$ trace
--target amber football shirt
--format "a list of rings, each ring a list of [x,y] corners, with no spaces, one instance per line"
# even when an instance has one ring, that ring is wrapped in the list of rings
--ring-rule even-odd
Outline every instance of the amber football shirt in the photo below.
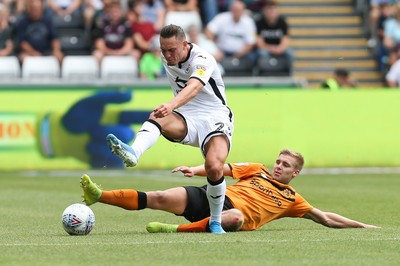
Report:
[[[238,163],[229,165],[232,170],[232,175],[234,179],[239,179],[238,182],[227,187],[226,195],[231,201],[233,206],[241,211],[244,216],[244,224],[241,230],[254,230],[273,220],[285,217],[301,217],[313,209],[311,205],[290,186],[273,180],[269,171],[264,165],[257,163]]]

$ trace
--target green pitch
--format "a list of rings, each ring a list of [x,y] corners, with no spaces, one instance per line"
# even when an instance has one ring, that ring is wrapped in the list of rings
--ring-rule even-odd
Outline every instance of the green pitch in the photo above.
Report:
[[[292,184],[313,206],[326,211],[332,211],[362,222],[379,225],[382,229],[329,229],[304,219],[295,219],[285,218],[271,223],[256,231],[231,233],[220,235],[194,233],[188,234],[148,234],[144,226],[151,221],[174,223],[186,222],[183,218],[159,211],[148,210],[137,212],[129,212],[119,208],[98,204],[91,206],[96,216],[96,226],[88,236],[68,236],[61,226],[61,215],[66,206],[80,201],[79,178],[83,172],[0,172],[0,265],[231,265],[397,265],[400,261],[400,214],[399,210],[400,195],[398,191],[400,187],[399,175],[305,175],[297,177]],[[134,188],[143,191],[161,189],[187,184],[200,185],[204,183],[204,178],[194,178],[190,179],[160,171],[154,172],[136,170],[116,172],[106,170],[87,172],[91,177],[105,189]]]

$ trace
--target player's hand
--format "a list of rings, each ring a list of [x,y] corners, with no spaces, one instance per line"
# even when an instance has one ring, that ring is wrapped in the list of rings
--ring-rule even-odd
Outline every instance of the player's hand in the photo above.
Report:
[[[364,223],[364,228],[376,228],[374,229],[378,228],[382,228],[381,227],[373,225],[365,224]]]
[[[174,109],[171,103],[165,103],[160,105],[153,110],[153,113],[156,118],[162,118],[167,116],[172,113]]]
[[[183,173],[184,176],[189,177],[193,177],[195,173],[194,172],[192,168],[191,167],[183,166],[179,166],[172,170],[172,173],[180,172]]]
[[[132,97],[132,91],[101,91],[86,98],[81,99],[70,107],[65,113],[49,112],[38,119],[37,132],[37,141],[40,152],[45,157],[72,157],[89,164],[93,168],[107,167],[118,168],[123,168],[123,163],[119,158],[110,152],[105,140],[107,133],[117,134],[121,140],[127,143],[133,140],[135,133],[132,128],[132,124],[141,124],[149,118],[150,111],[146,111],[111,109],[105,108],[109,104],[115,104],[124,103],[130,101]]]

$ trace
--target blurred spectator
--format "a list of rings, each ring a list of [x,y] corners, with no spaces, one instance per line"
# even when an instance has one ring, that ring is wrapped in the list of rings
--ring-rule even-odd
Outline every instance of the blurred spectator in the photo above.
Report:
[[[341,68],[337,68],[339,69],[335,69],[333,78],[329,78],[322,82],[320,86],[321,88],[333,90],[337,90],[343,88],[353,88],[357,87],[357,82],[353,79],[350,78],[350,74],[348,70]]]
[[[52,17],[44,15],[43,0],[31,0],[27,1],[26,12],[17,23],[16,26],[15,32],[17,40],[17,44],[19,49],[19,57],[22,63],[26,56],[42,56],[51,55],[56,56],[60,63],[61,63],[63,56],[61,49],[61,44],[56,33]]]
[[[165,5],[167,12],[174,11],[194,11],[198,12],[198,0],[164,0]]]
[[[377,22],[377,35],[382,41],[384,37],[384,26],[387,20],[391,18],[394,18],[396,12],[396,8],[392,6],[387,3],[381,3],[379,6],[380,11],[380,15]]]
[[[218,48],[214,42],[210,40],[201,32],[200,32],[196,26],[190,26],[188,29],[187,33],[189,42],[197,44],[213,56],[217,61],[221,61],[221,58],[223,58],[223,54]],[[224,75],[224,70],[221,64],[217,63],[219,67],[222,74]]]
[[[95,36],[96,36],[93,54],[98,60],[100,63],[104,56],[116,56],[129,55],[135,58],[139,63],[140,52],[134,48],[131,27],[127,19],[124,17],[122,7],[118,1],[114,1],[107,6],[107,10],[108,16],[102,24],[98,26],[95,30]]]
[[[380,16],[377,23],[377,33],[376,37],[377,43],[374,45],[376,45],[378,61],[378,66],[379,70],[384,71],[384,66],[389,64],[388,54],[387,50],[383,44],[384,40],[384,26],[387,20],[393,17],[395,9],[387,3],[381,3],[380,6]]]
[[[293,54],[289,47],[290,41],[288,33],[289,27],[284,17],[280,15],[276,2],[271,0],[267,0],[264,4],[262,11],[262,15],[258,21],[256,21],[257,31],[257,46],[260,57],[270,58],[272,54],[272,56],[282,56],[282,55],[287,57],[290,65],[289,69],[291,69],[292,64],[293,60]]]
[[[208,39],[213,40],[216,44],[218,48],[223,54],[222,58],[218,58],[220,62],[225,57],[231,57],[240,58],[245,57],[254,63],[256,55],[254,51],[256,40],[256,26],[254,21],[246,12],[244,2],[236,0],[231,3],[230,11],[218,14],[205,28],[204,32]]]
[[[15,24],[15,23],[20,16],[25,12],[26,8],[26,0],[3,0],[2,3],[8,8],[9,14],[9,20],[10,24]]]
[[[253,13],[260,13],[264,5],[264,2],[269,0],[243,0],[243,1],[245,4],[247,9]]]
[[[400,46],[397,46],[396,50],[398,59],[392,64],[390,68],[385,77],[386,81],[388,87],[395,88],[399,88],[400,86]]]
[[[369,28],[370,32],[372,38],[375,38],[377,35],[377,28],[379,17],[380,17],[382,13],[381,12],[382,10],[380,5],[385,4],[390,7],[394,6],[397,4],[398,0],[370,0],[369,25],[371,27]]]
[[[9,11],[6,5],[0,3],[0,56],[8,56],[12,54],[14,46],[13,43],[11,36],[11,29],[9,23]]]
[[[182,27],[185,32],[187,31],[189,26],[196,25],[199,29],[203,29],[203,25],[198,4],[198,0],[164,0],[166,8],[165,24],[174,24]]]
[[[103,8],[99,10],[96,10],[95,15],[93,19],[93,30],[94,32],[96,28],[102,27],[107,20],[109,20],[109,9],[112,3],[115,2],[119,2],[119,0],[102,0],[103,4]]]
[[[86,29],[92,29],[93,27],[94,21],[95,19],[103,9],[104,7],[104,1],[100,0],[85,0],[84,16],[85,24]]]
[[[217,0],[218,6],[218,13],[220,13],[224,12],[229,11],[229,9],[231,5],[234,0]]]
[[[157,35],[152,38],[150,42],[149,51],[144,54],[140,60],[139,68],[140,70],[140,76],[142,79],[153,80],[162,76],[163,76],[163,72],[164,68],[163,69],[162,61],[160,55],[160,49],[159,36]]]
[[[83,14],[83,7],[82,0],[47,0],[47,6],[55,15],[62,16],[66,16],[68,15],[73,17],[82,16]]]
[[[396,48],[400,43],[400,8],[396,8],[395,15],[394,17],[389,19],[385,22],[384,29],[384,41],[383,39],[384,46],[387,50],[389,55],[389,65],[392,65],[397,59],[397,53]]]
[[[187,33],[188,41],[192,43],[194,43],[198,45],[215,57],[219,62],[222,57],[223,57],[223,53],[219,50],[215,43],[207,38],[196,26],[190,26],[188,29]]]
[[[157,33],[153,23],[145,19],[143,15],[144,1],[140,0],[130,1],[130,9],[135,17],[135,19],[132,23],[132,27],[134,43],[136,47],[140,50],[142,54],[150,51],[150,46],[152,37],[154,37]]]
[[[152,23],[156,31],[159,32],[164,25],[165,23],[166,10],[164,4],[165,3],[161,0],[129,0],[130,2],[133,1],[141,1],[143,2],[142,13],[142,17],[143,21],[147,21]]]
[[[219,7],[218,2],[220,2],[221,1],[209,0],[199,0],[199,4],[200,14],[202,19],[202,23],[203,25],[207,25],[219,12]]]
[[[138,19],[136,14],[135,7],[136,6],[138,2],[143,2],[143,0],[130,0],[127,2],[128,6],[128,10],[127,10],[125,15],[128,21],[132,23],[136,21]]]

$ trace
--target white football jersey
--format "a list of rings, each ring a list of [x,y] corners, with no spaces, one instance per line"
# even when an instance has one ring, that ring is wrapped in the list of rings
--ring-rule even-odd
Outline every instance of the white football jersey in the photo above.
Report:
[[[225,92],[225,86],[218,66],[214,57],[194,43],[189,43],[190,48],[187,59],[177,65],[171,66],[168,65],[162,53],[161,56],[166,72],[167,76],[173,90],[174,96],[175,96],[184,89],[190,78],[195,78],[202,82],[204,86],[200,92],[192,99],[184,105],[179,108],[179,112],[193,112],[198,114],[205,113],[212,113],[216,111],[220,111],[227,112],[231,115],[229,108],[227,106],[227,102]]]

